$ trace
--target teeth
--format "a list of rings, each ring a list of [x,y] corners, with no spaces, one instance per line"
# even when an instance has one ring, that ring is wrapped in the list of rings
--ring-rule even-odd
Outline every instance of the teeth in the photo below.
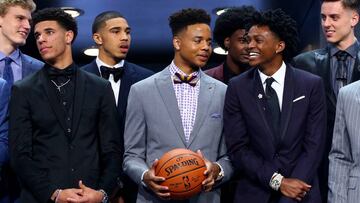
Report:
[[[251,52],[250,51],[249,56],[259,56],[259,54],[257,53]]]

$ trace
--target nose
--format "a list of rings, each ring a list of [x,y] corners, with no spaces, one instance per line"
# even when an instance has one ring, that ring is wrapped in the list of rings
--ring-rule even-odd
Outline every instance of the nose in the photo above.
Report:
[[[28,30],[32,29],[31,28],[30,21],[26,19],[27,20],[24,20],[22,24],[23,28],[27,29]]]
[[[248,51],[255,47],[255,43],[254,40],[250,39],[249,40],[247,45],[247,49]]]
[[[202,48],[203,50],[208,51],[212,49],[211,45],[212,44],[204,40]]]
[[[123,41],[128,41],[130,38],[130,34],[129,34],[125,32],[121,32],[120,40]]]
[[[329,27],[331,24],[331,23],[329,18],[323,17],[321,21],[324,28],[325,27]]]
[[[42,44],[45,40],[44,35],[40,34],[36,36],[36,41],[38,44]]]

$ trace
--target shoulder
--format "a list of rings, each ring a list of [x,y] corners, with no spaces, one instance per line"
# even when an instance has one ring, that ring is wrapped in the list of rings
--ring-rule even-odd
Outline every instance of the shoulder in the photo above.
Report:
[[[347,96],[352,95],[358,91],[359,91],[360,94],[360,81],[355,81],[357,82],[354,82],[345,86],[340,89],[340,93],[338,94],[342,94]]]
[[[220,81],[206,74],[202,71],[201,74],[202,79],[210,83],[212,83],[216,85],[218,87],[222,89],[226,89],[227,87],[227,85]]]
[[[220,70],[220,73],[223,69],[223,63],[217,66],[204,71],[205,73],[211,76],[214,74],[219,72]]]
[[[143,67],[136,64],[125,61],[125,65],[124,63],[125,69],[131,69],[129,70],[139,76],[147,77],[153,74],[154,74],[154,72],[148,69]]]
[[[105,85],[105,86],[111,83],[108,82],[108,81],[100,77],[99,77],[96,75],[86,71],[81,68],[78,68],[79,74],[86,78],[90,84],[95,83],[93,84]]]
[[[94,67],[98,68],[97,67],[95,60],[94,60],[88,64],[85,65],[79,68],[87,71],[88,71],[92,68]]]
[[[327,54],[327,49],[325,48],[321,48],[323,49],[318,49],[306,52],[300,54],[295,57],[294,56],[294,61],[296,61],[308,59],[314,58],[317,55],[323,55]]]
[[[41,68],[44,64],[43,62],[37,59],[25,54],[21,53],[21,56],[22,60],[31,64],[34,66],[39,67],[37,68]]]

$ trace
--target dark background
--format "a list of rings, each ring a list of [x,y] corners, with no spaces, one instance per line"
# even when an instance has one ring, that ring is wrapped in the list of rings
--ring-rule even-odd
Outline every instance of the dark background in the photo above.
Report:
[[[325,44],[322,35],[320,24],[320,0],[215,0],[34,0],[37,5],[37,10],[48,7],[75,7],[83,10],[84,14],[76,18],[79,28],[79,33],[76,40],[73,45],[73,56],[76,63],[80,65],[84,65],[95,59],[82,53],[85,49],[95,44],[91,37],[91,26],[95,16],[104,11],[111,10],[116,10],[123,14],[127,19],[132,31],[132,38],[131,47],[127,59],[129,61],[138,64],[155,71],[161,70],[171,62],[173,55],[171,36],[171,32],[168,26],[168,17],[173,13],[184,8],[200,8],[204,9],[210,14],[212,19],[211,25],[212,29],[217,16],[214,11],[218,8],[245,5],[252,5],[260,11],[277,8],[281,8],[290,15],[297,21],[301,43],[299,48],[299,52],[317,48]],[[23,52],[40,59],[32,33],[31,33],[25,46],[21,47]],[[223,61],[225,56],[213,53],[211,58],[206,68],[215,66]]]

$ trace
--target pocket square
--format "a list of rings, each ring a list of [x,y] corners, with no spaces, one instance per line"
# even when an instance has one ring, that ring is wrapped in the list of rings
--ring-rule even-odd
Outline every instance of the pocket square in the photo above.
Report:
[[[300,100],[305,98],[304,94],[303,96],[301,96],[293,100],[293,102],[296,102]]]
[[[217,113],[213,113],[212,115],[211,113],[211,118],[221,118],[221,114]]]

